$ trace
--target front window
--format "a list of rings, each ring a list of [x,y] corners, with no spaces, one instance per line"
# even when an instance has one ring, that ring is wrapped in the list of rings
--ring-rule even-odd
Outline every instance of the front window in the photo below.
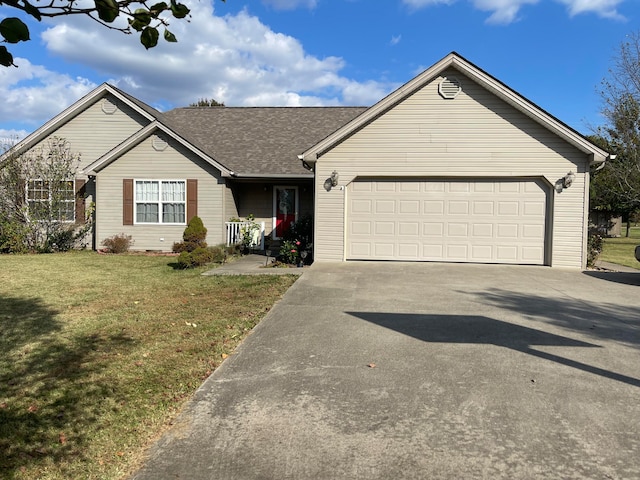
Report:
[[[64,222],[73,222],[75,219],[75,199],[74,180],[69,180],[61,181],[54,184],[48,181],[42,180],[28,180],[27,185],[26,194],[30,218],[37,221],[52,220]]]
[[[168,180],[164,181],[152,180],[135,180],[135,213],[136,223],[186,224],[186,181],[182,180]]]

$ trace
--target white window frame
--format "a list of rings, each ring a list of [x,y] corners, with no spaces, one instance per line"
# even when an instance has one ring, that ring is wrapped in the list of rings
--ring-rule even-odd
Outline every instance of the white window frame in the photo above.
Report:
[[[187,179],[181,179],[168,178],[158,179],[143,179],[134,179],[133,186],[134,209],[133,214],[134,225],[187,225]],[[180,182],[184,184],[184,198],[182,202],[175,202],[176,201],[166,202],[162,202],[162,185],[166,182]],[[148,202],[138,201],[137,196],[137,186],[139,182],[154,182],[158,183],[158,198],[157,202]],[[184,216],[185,220],[182,222],[163,222],[163,204],[177,204],[182,203],[184,206]],[[138,221],[138,203],[157,203],[158,207],[158,222],[142,222]]]
[[[25,199],[28,210],[30,210],[30,204],[35,202],[48,203],[51,209],[53,198],[52,200],[51,187],[41,188],[37,191],[48,193],[47,198],[30,198],[29,194],[35,190],[31,185],[36,182],[48,183],[46,184],[52,183],[48,180],[44,180],[40,178],[27,179],[25,183]],[[71,210],[72,214],[71,219],[62,219],[58,218],[54,220],[61,223],[75,223],[76,219],[76,190],[75,179],[69,179],[65,180],[60,180],[61,183],[72,182],[71,198],[63,199],[59,202],[66,204],[71,204]],[[40,219],[34,219],[33,221],[38,222],[47,221]],[[60,217],[60,211],[58,211],[58,217]]]

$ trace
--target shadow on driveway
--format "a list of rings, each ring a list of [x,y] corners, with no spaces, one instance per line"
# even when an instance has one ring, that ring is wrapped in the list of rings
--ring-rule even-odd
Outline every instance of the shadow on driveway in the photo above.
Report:
[[[612,282],[624,284],[629,285],[640,286],[640,271],[636,272],[618,272],[596,271],[585,271],[584,274],[591,277]]]
[[[482,316],[435,315],[367,312],[345,312],[355,317],[429,343],[476,344],[483,344],[499,346],[530,355],[634,386],[640,387],[640,380],[597,367],[531,348],[535,346],[572,347],[601,348],[597,345]]]

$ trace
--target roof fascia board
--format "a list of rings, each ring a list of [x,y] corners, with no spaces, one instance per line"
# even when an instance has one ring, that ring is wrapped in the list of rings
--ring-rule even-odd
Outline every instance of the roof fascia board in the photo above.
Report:
[[[586,154],[593,155],[592,163],[598,163],[604,161],[608,156],[607,152],[594,145],[581,135],[554,117],[530,102],[498,80],[466,60],[453,51],[441,60],[367,110],[350,122],[302,154],[300,160],[310,164],[315,163],[319,157],[338,143],[425,85],[435,77],[450,67],[454,67],[520,111],[559,136]]]
[[[19,142],[10,151],[14,154],[19,154],[32,147],[68,121],[75,117],[108,93],[113,95],[152,122],[155,118],[119,92],[106,82],[99,86],[71,105]]]
[[[168,135],[173,139],[192,152],[220,171],[223,177],[229,177],[234,176],[234,172],[225,167],[175,133],[170,129],[156,120],[144,128],[137,132],[119,145],[86,167],[84,173],[91,175],[95,175],[101,170],[110,164],[126,152],[139,144],[144,140],[150,136],[157,130],[159,130]]]

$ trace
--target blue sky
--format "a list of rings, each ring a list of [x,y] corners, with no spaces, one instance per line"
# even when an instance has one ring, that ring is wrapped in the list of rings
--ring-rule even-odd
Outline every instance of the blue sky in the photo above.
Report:
[[[102,82],[109,82],[161,110],[184,106],[201,98],[214,98],[230,106],[255,105],[371,105],[449,53],[455,51],[585,135],[601,122],[598,88],[626,34],[640,30],[640,11],[638,0],[232,0],[182,0],[193,10],[190,22],[172,19],[170,30],[180,39],[176,45],[163,42],[147,52],[135,36],[108,30],[87,18],[66,17],[40,23],[29,21],[32,41],[9,46],[19,68],[0,68],[0,139],[20,137],[34,130]],[[20,13],[2,5],[0,19]]]

